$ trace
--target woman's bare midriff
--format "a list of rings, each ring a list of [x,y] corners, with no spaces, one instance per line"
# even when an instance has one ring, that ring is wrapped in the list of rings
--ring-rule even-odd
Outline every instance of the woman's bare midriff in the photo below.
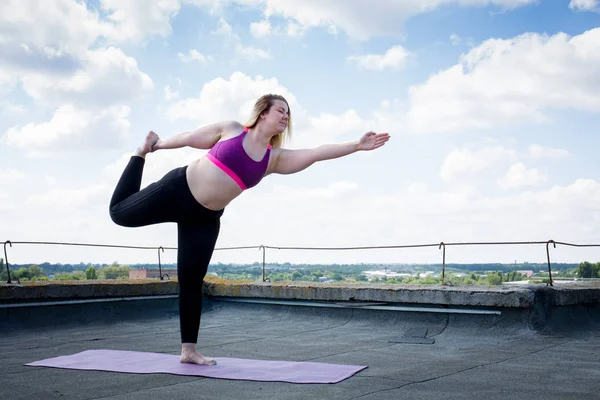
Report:
[[[242,193],[241,189],[225,172],[220,169],[209,160],[204,157],[189,164],[186,173],[187,180],[191,193],[198,202],[205,207],[211,210],[218,211],[223,209],[234,199]]]

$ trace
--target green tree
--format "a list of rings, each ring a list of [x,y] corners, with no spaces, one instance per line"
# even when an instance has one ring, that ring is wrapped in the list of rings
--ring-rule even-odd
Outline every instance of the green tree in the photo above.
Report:
[[[3,258],[0,258],[0,281],[7,281],[8,279],[8,273],[5,266]]]
[[[84,271],[75,271],[71,274],[70,279],[73,280],[85,280],[86,278]]]
[[[86,269],[85,274],[87,280],[93,280],[98,279],[96,268],[92,266],[91,266]]]
[[[578,277],[583,278],[592,278],[593,272],[593,266],[594,265],[589,262],[585,261],[586,262],[581,262],[578,267]]]
[[[37,265],[33,264],[32,266],[31,264],[28,270],[29,272],[29,276],[31,280],[35,280],[36,278],[40,278],[45,276],[45,274],[42,268],[41,268]]]
[[[29,269],[22,267],[12,273],[14,277],[19,279],[20,280],[29,280],[30,278],[30,276]]]
[[[500,273],[493,273],[489,275],[488,276],[488,281],[489,285],[501,285],[502,283],[502,277]]]
[[[120,266],[117,262],[113,262],[111,265],[100,269],[99,274],[100,279],[123,279],[129,277],[129,266]]]

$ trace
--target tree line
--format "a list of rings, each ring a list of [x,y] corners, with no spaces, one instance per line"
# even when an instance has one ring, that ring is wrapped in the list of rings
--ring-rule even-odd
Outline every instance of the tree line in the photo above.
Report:
[[[401,271],[407,266],[395,266],[388,264],[350,264],[308,265],[283,263],[281,264],[269,264],[266,274],[270,281],[304,281],[313,282],[328,281],[339,282],[346,281],[363,282],[367,281],[387,283],[400,283],[437,284],[441,283],[441,274],[442,265],[411,266],[411,276],[389,277],[373,277],[369,279],[363,272],[375,269]],[[52,264],[48,263],[19,265],[11,263],[11,278],[17,282],[26,281],[116,279],[128,279],[130,270],[142,267],[149,269],[158,269],[158,264],[121,265],[116,261],[111,264]],[[492,285],[529,279],[516,270],[535,270],[538,279],[543,279],[548,276],[546,264],[523,264],[516,266],[511,263],[512,268],[505,264],[446,264],[445,279],[455,284],[471,284]],[[209,274],[227,280],[257,280],[262,277],[262,264],[256,263],[246,265],[217,263],[209,265]],[[594,263],[586,261],[577,264],[552,264],[553,277],[582,278],[600,278],[600,262]],[[0,257],[0,280],[6,282],[8,278],[4,260]],[[162,265],[163,269],[177,269],[175,264]],[[422,272],[432,270],[438,273],[434,276]]]

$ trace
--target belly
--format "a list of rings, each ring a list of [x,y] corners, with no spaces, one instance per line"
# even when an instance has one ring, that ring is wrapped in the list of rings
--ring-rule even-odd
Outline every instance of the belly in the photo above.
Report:
[[[191,163],[188,167],[186,177],[191,192],[195,199],[206,208],[217,211],[223,209],[234,199],[242,193],[242,189],[223,171],[205,157]]]

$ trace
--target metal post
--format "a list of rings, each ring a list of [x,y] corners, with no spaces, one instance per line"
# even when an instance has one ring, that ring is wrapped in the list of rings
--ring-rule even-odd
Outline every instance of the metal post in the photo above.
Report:
[[[264,245],[260,245],[258,250],[262,249],[262,281],[265,282],[269,279],[266,278],[266,274],[265,257],[266,248]]]
[[[442,275],[442,285],[445,285],[445,243],[443,242],[441,242],[439,246],[439,249],[443,248],[443,258]]]
[[[158,249],[158,253],[159,267],[159,272],[160,280],[164,280],[162,273],[161,262],[160,251],[162,250],[164,253],[164,249],[161,245]]]
[[[12,247],[12,243],[8,240],[4,242],[4,250],[6,266],[8,276],[7,283],[10,284],[12,283],[11,280],[9,265],[8,259],[7,256],[6,245],[9,244],[11,248]]]
[[[549,244],[552,243],[554,247],[555,248],[556,248],[556,244],[554,240],[549,240],[546,244],[547,259],[549,276],[549,282],[547,285],[553,286],[552,276],[551,269],[551,265],[549,251]]]

